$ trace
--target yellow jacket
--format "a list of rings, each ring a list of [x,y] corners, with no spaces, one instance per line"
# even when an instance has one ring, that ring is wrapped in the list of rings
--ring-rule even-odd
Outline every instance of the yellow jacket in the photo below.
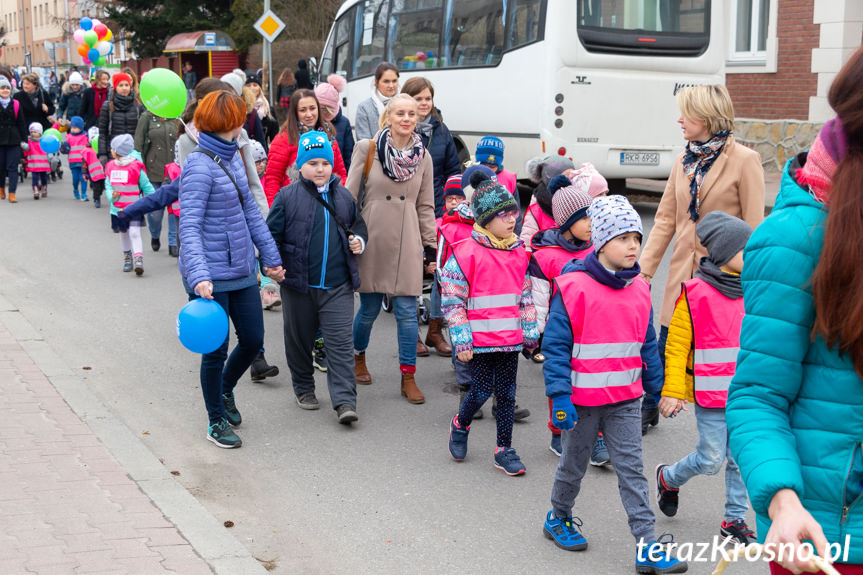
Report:
[[[694,359],[693,346],[694,340],[692,323],[688,303],[686,297],[679,297],[675,305],[669,327],[665,350],[665,382],[661,395],[694,402],[693,385],[693,367]]]

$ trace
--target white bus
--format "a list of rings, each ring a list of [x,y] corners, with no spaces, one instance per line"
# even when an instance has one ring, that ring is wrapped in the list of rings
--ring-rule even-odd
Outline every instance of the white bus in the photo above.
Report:
[[[463,160],[473,153],[478,139],[489,133],[501,137],[506,144],[505,167],[526,178],[525,161],[537,155],[560,154],[578,163],[591,161],[616,189],[627,177],[666,178],[683,144],[675,95],[680,86],[723,82],[725,50],[722,2],[707,0],[347,0],[339,9],[321,58],[320,79],[335,71],[349,80],[342,99],[347,116],[353,120],[358,103],[371,95],[375,65],[388,60],[401,69],[401,82],[414,75],[425,75],[435,86],[435,103],[453,134]]]

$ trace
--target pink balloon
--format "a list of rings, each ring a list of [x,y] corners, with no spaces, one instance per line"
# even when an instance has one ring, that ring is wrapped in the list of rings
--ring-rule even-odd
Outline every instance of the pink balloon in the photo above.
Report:
[[[73,38],[77,44],[83,44],[85,43],[84,38],[84,30],[79,28],[73,34]]]
[[[90,65],[91,63],[91,62],[88,57],[83,57],[82,59],[84,64],[86,65]]]

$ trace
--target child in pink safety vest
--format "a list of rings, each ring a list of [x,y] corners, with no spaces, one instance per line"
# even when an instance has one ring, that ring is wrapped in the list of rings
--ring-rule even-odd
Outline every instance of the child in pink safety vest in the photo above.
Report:
[[[522,348],[532,349],[537,346],[538,335],[535,310],[531,296],[530,279],[527,273],[528,255],[514,231],[519,207],[507,189],[478,171],[470,179],[475,191],[470,204],[476,221],[471,236],[453,245],[453,254],[440,271],[441,293],[443,311],[449,325],[451,338],[459,360],[471,363],[473,374],[470,390],[462,402],[458,413],[452,420],[449,447],[452,457],[459,462],[465,459],[470,425],[477,411],[493,393],[497,400],[497,444],[494,455],[494,466],[511,476],[525,474],[525,468],[512,445],[518,355]]]
[[[99,160],[96,152],[91,146],[87,146],[81,151],[82,163],[82,178],[86,181],[90,182],[94,204],[94,208],[101,208],[101,197],[104,191],[106,175],[103,166]],[[93,127],[88,132],[88,136],[93,137],[98,137],[98,128]],[[95,135],[92,134],[95,130]]]
[[[699,436],[695,451],[671,465],[660,464],[656,469],[658,506],[665,515],[673,516],[677,513],[679,488],[696,475],[715,475],[726,461],[725,479],[726,493],[724,517],[719,530],[722,539],[729,537],[744,545],[755,542],[755,535],[744,521],[749,506],[747,492],[738,467],[731,455],[725,419],[725,409],[729,385],[735,372],[744,312],[743,293],[740,275],[743,265],[743,250],[753,230],[746,222],[721,211],[713,211],[702,217],[696,227],[696,235],[709,254],[701,260],[693,279],[682,283],[682,292],[676,304],[670,325],[666,347],[665,381],[658,409],[664,417],[673,417],[693,401]]]
[[[111,222],[114,233],[119,233],[124,254],[123,272],[135,271],[138,276],[143,275],[143,247],[141,231],[144,221],[143,214],[127,220],[116,217],[120,210],[134,203],[139,197],[153,193],[155,190],[148,178],[139,154],[133,150],[134,140],[130,134],[123,134],[113,138],[110,143],[113,158],[105,166],[106,177],[105,184],[107,197],[110,203]]]
[[[544,534],[563,550],[576,551],[587,549],[587,541],[577,528],[583,524],[573,518],[573,510],[598,432],[602,430],[618,483],[634,544],[636,570],[640,573],[679,573],[687,570],[687,564],[675,558],[669,550],[656,540],[648,481],[643,472],[640,401],[645,387],[654,394],[662,388],[663,373],[654,329],[649,285],[639,277],[640,269],[637,263],[643,232],[640,216],[624,197],[615,195],[595,198],[588,211],[591,222],[591,235],[595,250],[584,259],[564,268],[564,273],[556,279],[543,342],[546,395],[552,399],[554,424],[562,431],[562,451],[551,494],[552,509],[545,517]]]
[[[503,141],[499,138],[492,135],[488,135],[479,140],[475,154],[476,161],[488,167],[493,170],[499,183],[503,185],[514,196],[517,192],[517,178],[514,172],[504,170],[503,165],[504,151],[505,147]]]
[[[524,215],[520,236],[525,243],[527,251],[531,251],[530,245],[533,235],[540,231],[557,227],[554,221],[551,204],[552,194],[548,187],[552,178],[574,168],[574,165],[570,159],[559,156],[548,156],[531,159],[525,167],[531,179],[536,184],[531,201]]]
[[[42,150],[40,142],[43,132],[43,126],[37,122],[33,122],[28,127],[30,135],[28,142],[28,146],[24,154],[26,161],[26,171],[31,174],[33,195],[34,201],[47,196],[47,186],[51,169],[48,154]]]
[[[83,170],[85,170],[83,156],[83,152],[90,144],[87,134],[83,132],[84,124],[84,120],[79,116],[73,116],[70,120],[69,131],[61,148],[61,151],[68,154],[68,159],[70,171],[72,175],[73,192],[74,198],[84,202],[89,201],[87,194],[87,182],[83,177]]]

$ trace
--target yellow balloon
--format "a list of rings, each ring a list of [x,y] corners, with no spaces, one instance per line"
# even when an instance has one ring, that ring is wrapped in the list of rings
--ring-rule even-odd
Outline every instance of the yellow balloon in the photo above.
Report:
[[[112,37],[112,33],[109,27],[105,36],[102,40],[105,41],[110,41]]]

